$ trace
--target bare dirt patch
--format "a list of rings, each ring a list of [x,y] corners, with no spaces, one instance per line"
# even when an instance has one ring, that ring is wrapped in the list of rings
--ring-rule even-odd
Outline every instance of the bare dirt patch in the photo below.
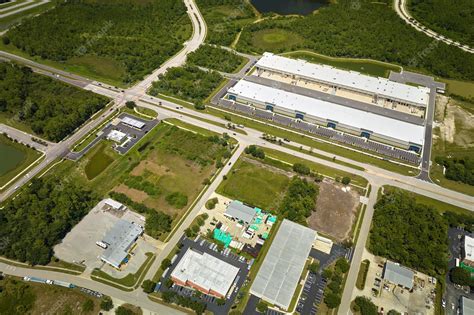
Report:
[[[165,174],[169,171],[166,166],[160,165],[158,164],[153,161],[149,160],[143,160],[132,170],[131,175],[135,176],[139,176],[143,175],[145,171],[148,171],[158,176],[160,176]]]
[[[474,146],[474,140],[472,135],[472,131],[474,128],[474,115],[457,105],[455,100],[444,97],[438,97],[437,101],[436,118],[439,129],[439,135],[442,141],[455,144],[462,147],[470,147]]]
[[[351,228],[356,217],[357,209],[359,202],[359,194],[353,190],[346,192],[342,191],[342,186],[336,184],[328,180],[325,180],[319,184],[319,195],[316,204],[316,209],[308,219],[308,225],[317,231],[330,236],[341,242],[348,238],[350,236]]]
[[[130,188],[124,184],[120,184],[120,185],[114,188],[114,191],[125,194],[135,202],[141,203],[145,201],[150,196],[144,192],[136,189]]]

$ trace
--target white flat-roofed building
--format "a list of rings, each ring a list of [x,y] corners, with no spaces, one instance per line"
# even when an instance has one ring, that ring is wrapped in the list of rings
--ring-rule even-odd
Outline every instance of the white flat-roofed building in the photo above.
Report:
[[[122,219],[120,219],[105,235],[102,242],[108,245],[108,246],[100,257],[100,259],[116,268],[119,268],[126,258],[128,254],[128,251],[138,238],[143,233],[143,229],[139,226],[135,224]]]
[[[466,265],[470,265],[468,266],[474,267],[474,238],[471,237],[465,234],[463,242],[462,255],[463,259],[462,262]]]
[[[108,198],[104,200],[104,204],[115,210],[124,210],[126,207],[121,203],[112,199]]]
[[[126,134],[120,131],[116,130],[111,130],[107,136],[107,139],[110,140],[111,140],[117,143],[122,143],[126,136]]]
[[[401,103],[425,108],[428,104],[430,90],[425,87],[417,87],[389,80],[385,78],[379,78],[365,75],[355,71],[349,71],[336,68],[326,65],[311,63],[304,60],[288,58],[268,53],[264,53],[262,58],[256,63],[256,68],[280,73],[289,75],[295,78],[300,78],[321,83],[332,86],[346,89],[369,95],[380,97]]]
[[[121,119],[121,122],[132,127],[139,129],[141,129],[146,125],[145,122],[143,122],[139,120],[126,116],[125,117]]]
[[[171,278],[176,284],[193,288],[203,293],[215,296],[221,298],[225,298],[235,279],[240,269],[226,262],[206,253],[202,253],[189,248],[180,260],[171,274]]]
[[[269,249],[250,289],[250,293],[260,298],[287,311],[303,271],[305,264],[317,235],[316,231],[288,220],[284,219]]]
[[[408,149],[414,147],[420,148],[423,146],[425,129],[423,126],[361,110],[294,93],[268,86],[244,80],[240,81],[228,90],[228,99],[266,110],[270,110],[276,113],[303,120],[316,124],[329,127],[359,136],[363,135],[373,140]]]

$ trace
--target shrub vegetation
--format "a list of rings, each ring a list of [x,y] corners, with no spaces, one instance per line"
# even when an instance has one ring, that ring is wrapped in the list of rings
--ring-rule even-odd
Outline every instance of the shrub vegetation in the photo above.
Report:
[[[244,58],[240,56],[233,52],[220,48],[207,45],[203,45],[196,51],[188,55],[187,60],[188,63],[194,65],[229,73],[235,72],[244,61]]]

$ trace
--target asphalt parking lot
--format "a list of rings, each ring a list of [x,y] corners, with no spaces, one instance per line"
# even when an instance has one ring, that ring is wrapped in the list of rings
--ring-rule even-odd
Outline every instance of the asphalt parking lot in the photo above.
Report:
[[[446,302],[445,315],[453,315],[457,314],[459,303],[461,296],[467,297],[474,300],[474,292],[470,292],[463,289],[464,288],[456,287],[450,280],[449,275],[449,271],[456,266],[456,258],[461,258],[462,236],[467,235],[472,235],[468,232],[464,230],[456,228],[450,228],[448,231],[449,247],[450,255],[448,265],[448,272],[446,276],[446,290],[444,296]]]
[[[106,124],[107,125],[96,134],[100,134],[80,152],[71,152],[66,156],[70,159],[75,161],[79,159],[84,155],[100,141],[107,138],[107,136],[112,130],[116,130],[125,133],[129,139],[126,143],[120,146],[118,145],[115,146],[115,150],[122,155],[125,154],[137,143],[151,130],[160,122],[158,119],[150,120],[145,120],[136,116],[125,113],[122,113],[110,123]],[[146,124],[142,129],[135,128],[121,122],[121,120],[126,117],[128,117]],[[113,123],[114,121],[119,121],[114,125]]]
[[[180,241],[183,245],[179,253],[177,258],[170,267],[165,277],[160,278],[161,283],[165,283],[166,279],[170,276],[172,272],[186,251],[190,248],[203,252],[218,258],[240,269],[239,272],[234,283],[236,284],[235,288],[228,299],[227,298],[225,304],[220,306],[216,304],[216,298],[205,294],[203,294],[198,298],[193,296],[194,290],[175,285],[169,289],[162,285],[160,291],[164,292],[170,290],[174,291],[183,296],[188,296],[194,300],[206,303],[207,309],[217,315],[221,315],[228,314],[240,288],[246,280],[248,273],[248,266],[247,262],[242,260],[239,256],[232,253],[227,253],[226,251],[220,252],[215,249],[214,243],[211,243],[203,239],[191,240],[185,237],[183,237]]]

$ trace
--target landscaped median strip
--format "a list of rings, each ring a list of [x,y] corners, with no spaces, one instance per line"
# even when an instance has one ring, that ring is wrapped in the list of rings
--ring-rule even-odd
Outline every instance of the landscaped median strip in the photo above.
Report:
[[[132,291],[138,288],[146,274],[156,258],[156,255],[152,253],[146,253],[147,258],[137,271],[137,272],[133,274],[129,273],[128,275],[124,277],[119,279],[113,277],[102,271],[98,269],[94,270],[91,275],[91,279],[114,287],[124,291]]]

